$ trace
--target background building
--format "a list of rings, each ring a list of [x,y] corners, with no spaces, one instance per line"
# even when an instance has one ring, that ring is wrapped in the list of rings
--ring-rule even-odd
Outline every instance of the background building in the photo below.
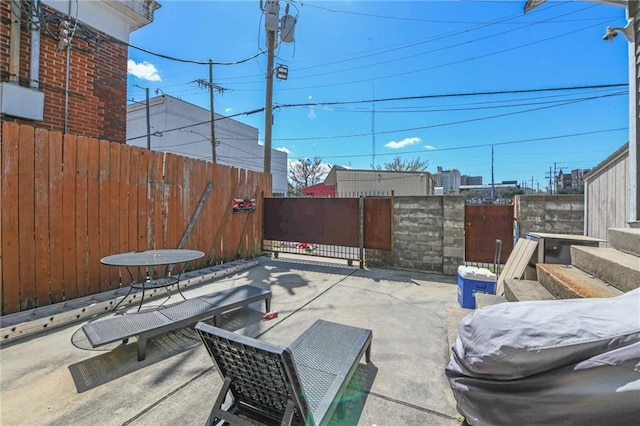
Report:
[[[335,196],[340,197],[379,196],[387,196],[392,195],[400,196],[423,195],[433,195],[434,190],[433,178],[429,172],[388,171],[378,170],[355,170],[334,166],[326,177],[324,184],[335,187]]]
[[[152,22],[155,10],[161,6],[153,0],[69,1],[44,0],[40,1],[0,1],[0,10],[0,110],[3,121],[15,121],[50,130],[125,143],[128,42],[130,33]],[[61,27],[66,22],[69,26],[68,38],[61,37]]]
[[[144,147],[149,144],[151,149],[211,161],[212,152],[210,138],[210,111],[201,107],[167,95],[163,95],[149,99],[150,131],[151,137],[147,138],[146,103],[131,103],[127,108],[127,144]],[[264,165],[264,146],[259,144],[258,129],[215,113],[215,135],[217,142],[216,151],[217,163],[233,167],[262,172]],[[281,195],[287,193],[287,153],[272,149],[272,193]]]
[[[483,180],[482,176],[476,176],[462,175],[461,178],[461,185],[481,185],[483,184]]]
[[[459,188],[461,184],[461,175],[458,169],[445,170],[440,166],[437,167],[437,172],[434,176],[435,186],[442,188],[444,194],[448,194],[457,193]]]
[[[591,170],[589,169],[575,169],[568,173],[564,173],[561,169],[556,176],[556,192],[570,188],[577,189],[581,190],[584,186],[584,178],[585,174]]]

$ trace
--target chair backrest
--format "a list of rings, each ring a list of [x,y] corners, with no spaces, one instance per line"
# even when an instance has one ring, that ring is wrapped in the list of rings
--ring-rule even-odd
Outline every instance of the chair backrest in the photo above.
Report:
[[[196,328],[207,350],[223,379],[231,378],[230,390],[237,408],[241,411],[279,423],[283,417],[289,401],[294,402],[294,413],[293,424],[313,424],[312,416],[289,349],[227,331],[199,321]]]

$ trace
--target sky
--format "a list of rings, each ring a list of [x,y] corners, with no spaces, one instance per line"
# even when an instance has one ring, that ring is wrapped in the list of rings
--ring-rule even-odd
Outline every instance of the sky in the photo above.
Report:
[[[622,27],[627,23],[623,7],[585,1],[549,1],[524,15],[524,1],[279,1],[281,17],[287,10],[296,20],[294,42],[277,45],[275,63],[288,66],[288,80],[274,79],[272,147],[288,152],[289,160],[320,157],[325,164],[361,169],[381,166],[398,156],[404,160],[428,160],[428,171],[458,169],[462,175],[483,176],[483,183],[514,181],[543,191],[549,183],[549,173],[592,168],[628,141],[628,43],[623,34],[604,42],[605,27]],[[144,102],[146,86],[152,94],[167,94],[209,109],[209,92],[195,81],[209,78],[209,66],[190,62],[213,62],[214,83],[223,90],[215,93],[215,112],[257,128],[261,139],[265,136],[266,36],[260,0],[161,1],[153,22],[130,35],[128,100]]]

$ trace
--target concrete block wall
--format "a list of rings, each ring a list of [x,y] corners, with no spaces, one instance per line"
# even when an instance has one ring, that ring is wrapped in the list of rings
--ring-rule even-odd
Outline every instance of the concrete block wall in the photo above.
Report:
[[[394,230],[393,242],[394,246],[392,251],[366,250],[366,260],[368,266],[386,266],[438,272],[448,275],[456,275],[458,266],[464,264],[465,196],[406,196],[394,198],[393,224]],[[540,232],[582,235],[584,227],[584,204],[582,195],[533,195],[529,196],[518,196],[514,207],[517,211],[519,235],[524,238],[528,232]]]
[[[563,234],[582,235],[584,231],[584,196],[580,194],[562,195],[522,195],[516,196],[515,205],[515,215],[518,221],[519,235],[522,239],[530,232],[559,233]]]
[[[444,219],[443,226],[443,268],[442,272],[447,275],[457,275],[458,267],[463,264],[464,256],[465,206],[465,196],[445,196],[443,199],[443,215]]]
[[[439,272],[449,275],[455,275],[459,265],[463,263],[464,251],[464,197],[458,196],[405,196],[394,198],[393,226],[394,230],[393,241],[394,247],[392,252],[384,252],[377,250],[366,250],[367,264],[371,266],[391,266],[403,268]]]

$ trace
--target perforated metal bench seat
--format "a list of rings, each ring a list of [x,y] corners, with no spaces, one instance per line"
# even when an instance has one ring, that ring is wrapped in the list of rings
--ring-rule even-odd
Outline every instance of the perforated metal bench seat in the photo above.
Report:
[[[323,425],[330,421],[363,355],[369,363],[373,331],[342,324],[318,320],[287,348],[236,334],[202,322],[195,325],[224,382],[208,420],[209,425],[227,422],[233,425],[266,424]],[[228,391],[232,393],[232,402],[223,408]],[[250,418],[252,422],[247,422],[244,418]]]
[[[224,313],[250,304],[261,300],[265,300],[266,313],[270,311],[271,292],[251,285],[240,286],[212,293],[153,310],[115,316],[85,324],[82,328],[93,348],[121,340],[126,343],[130,337],[137,337],[138,358],[139,362],[145,358],[146,346],[148,339],[193,325],[205,319],[213,318],[215,323],[218,316]]]

